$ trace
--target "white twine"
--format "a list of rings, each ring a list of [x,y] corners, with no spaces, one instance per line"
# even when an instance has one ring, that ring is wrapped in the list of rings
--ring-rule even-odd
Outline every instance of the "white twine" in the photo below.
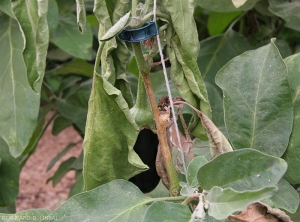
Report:
[[[176,119],[173,101],[172,98],[170,87],[165,64],[164,57],[160,41],[159,32],[157,36],[157,42],[159,50],[161,61],[161,62],[163,69],[164,76],[169,98],[171,109],[174,119],[175,130],[177,138],[178,144],[178,150],[180,151],[181,155],[184,173],[187,178],[187,170],[185,162],[185,158],[184,154],[180,137],[179,132],[178,125]],[[153,15],[153,21],[156,21],[156,0],[154,0]]]

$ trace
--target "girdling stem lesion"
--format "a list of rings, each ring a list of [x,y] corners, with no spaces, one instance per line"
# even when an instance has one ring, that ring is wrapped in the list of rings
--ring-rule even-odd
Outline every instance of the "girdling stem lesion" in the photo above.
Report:
[[[156,125],[157,133],[159,141],[159,145],[160,151],[162,155],[163,164],[166,171],[169,183],[169,190],[171,196],[175,196],[179,195],[179,182],[177,174],[173,163],[171,154],[167,139],[166,127],[167,127],[169,116],[170,115],[168,112],[160,113],[159,109],[158,109],[150,79],[150,70],[151,66],[144,58],[141,47],[140,43],[132,43],[132,47],[134,51],[139,70],[143,80],[145,88],[149,101],[154,117]]]

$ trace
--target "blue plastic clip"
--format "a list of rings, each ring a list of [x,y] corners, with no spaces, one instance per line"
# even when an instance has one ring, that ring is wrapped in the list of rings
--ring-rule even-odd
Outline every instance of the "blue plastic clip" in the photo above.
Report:
[[[142,27],[135,29],[126,29],[121,32],[118,36],[122,41],[131,42],[139,42],[144,41],[158,34],[157,26],[155,22],[151,21],[147,21]]]

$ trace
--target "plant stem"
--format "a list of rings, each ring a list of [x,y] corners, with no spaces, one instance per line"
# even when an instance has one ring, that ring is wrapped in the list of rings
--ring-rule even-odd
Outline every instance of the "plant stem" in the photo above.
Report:
[[[168,177],[170,185],[169,191],[171,196],[177,196],[179,193],[179,182],[177,174],[173,163],[172,158],[168,144],[166,134],[166,127],[168,120],[169,114],[160,114],[155,99],[150,79],[150,74],[149,76],[151,66],[144,59],[140,43],[132,43],[132,47],[134,51],[138,67],[143,79],[146,91],[155,120],[160,147],[162,154],[164,165],[167,172]]]

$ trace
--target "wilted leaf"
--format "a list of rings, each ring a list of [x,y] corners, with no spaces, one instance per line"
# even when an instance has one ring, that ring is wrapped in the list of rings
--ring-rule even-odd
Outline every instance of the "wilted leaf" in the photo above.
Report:
[[[283,209],[291,213],[295,213],[297,210],[299,206],[299,195],[295,189],[285,180],[282,178],[279,182],[277,186],[278,186],[278,191],[269,199],[262,201],[271,207],[274,208],[278,208]]]
[[[203,8],[204,8],[211,11],[220,12],[224,12],[241,11],[245,11],[249,10],[254,7],[257,1],[260,1],[258,0],[196,0],[196,3]],[[235,5],[239,5],[241,6],[237,8]],[[244,1],[244,4],[240,4],[243,3]],[[234,1],[235,3],[235,4],[233,3]]]
[[[272,196],[276,191],[276,187],[272,186],[264,188],[258,190],[254,190],[241,192],[235,190],[231,188],[227,188],[223,189],[219,187],[214,186],[207,195],[207,200],[209,203],[208,214],[213,217],[219,220],[225,219],[234,212],[243,210],[250,204]]]
[[[99,75],[95,75],[93,87],[89,103],[86,131],[84,141],[84,167],[83,172],[85,184],[85,190],[89,190],[103,184],[119,178],[128,179],[141,172],[147,169],[133,149],[139,130],[138,126],[135,123],[130,114],[127,104],[119,91]]]
[[[264,188],[269,186],[276,185],[284,174],[287,168],[286,162],[282,159],[264,154],[258,151],[251,149],[241,149],[241,150],[224,153],[218,156],[200,168],[198,172],[198,180],[202,188],[209,191],[214,186],[225,188],[229,187],[237,191],[256,190]]]
[[[19,165],[17,159],[11,156],[9,152],[9,148],[5,141],[0,137],[0,157],[1,161],[0,168],[0,207],[3,207],[12,205],[15,201],[17,197],[18,193],[19,185]]]
[[[59,21],[56,31],[50,36],[50,41],[63,50],[75,57],[87,60],[92,60],[92,42],[93,38],[90,25],[86,23],[86,30],[85,34],[82,34],[78,31],[78,27],[76,21],[76,16],[72,14],[64,14],[60,14]]]
[[[218,73],[216,77],[216,83],[222,88],[224,97],[225,122],[229,138],[234,148],[239,149],[247,147],[256,149],[271,155],[280,156],[284,153],[288,145],[293,123],[293,112],[292,101],[289,83],[288,83],[286,67],[274,43],[273,39],[270,44],[255,50],[246,52],[227,63]]]
[[[1,106],[0,111],[0,135],[6,142],[9,147],[11,154],[16,157],[22,154],[28,143],[34,130],[39,108],[39,96],[31,87],[28,82],[26,68],[22,54],[24,46],[24,40],[18,26],[17,22],[2,12],[0,15],[0,53],[1,57],[0,62],[0,88],[0,102]]]
[[[76,0],[77,16],[77,22],[79,30],[82,34],[84,34],[86,29],[86,14],[84,0]]]
[[[35,92],[39,94],[41,87],[44,75],[46,64],[46,58],[48,47],[49,37],[49,33],[47,21],[48,1],[28,0],[16,0],[12,2],[12,8],[15,15],[20,26],[23,35],[25,47],[23,53],[23,55],[26,67],[28,80],[30,85]]]
[[[189,221],[190,217],[191,217],[191,213],[187,205],[182,204],[165,202],[161,201],[157,201],[151,205],[150,206],[147,210],[143,220],[143,222],[158,222],[156,221],[163,222],[170,222],[170,221],[174,222],[178,222]]]
[[[109,40],[115,36],[124,28],[130,23],[131,17],[131,12],[129,12],[124,15],[124,16],[120,18],[118,22],[113,25],[104,35],[100,40],[101,41],[105,41]]]
[[[231,151],[233,150],[230,144],[227,139],[223,134],[216,126],[204,113],[200,112],[197,113],[201,120],[202,125],[203,125],[206,130],[208,138],[209,138],[210,146],[210,151],[213,158],[222,153]]]
[[[300,132],[300,100],[299,96],[300,88],[300,53],[294,55],[289,57],[284,60],[287,66],[288,70],[288,78],[291,90],[294,114],[294,120],[293,127],[288,146],[287,150],[283,157],[287,162],[289,166],[287,171],[284,178],[292,184],[300,184],[300,173],[299,169],[300,165],[300,148],[299,150],[300,142],[300,137],[298,136]]]

